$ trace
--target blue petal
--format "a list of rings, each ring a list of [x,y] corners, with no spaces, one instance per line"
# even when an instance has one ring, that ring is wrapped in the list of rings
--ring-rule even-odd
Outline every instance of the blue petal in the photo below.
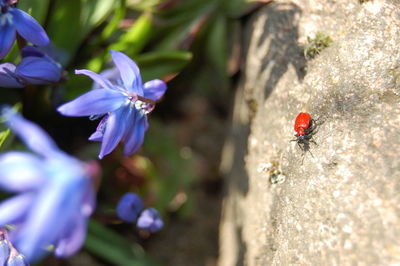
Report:
[[[68,116],[87,116],[99,114],[104,114],[115,110],[119,108],[125,101],[126,97],[120,92],[115,90],[107,89],[95,89],[84,94],[74,100],[67,103],[61,106],[57,110],[62,114]]]
[[[81,215],[83,215],[83,217],[89,217],[93,212],[96,206],[96,195],[92,184],[90,180],[88,178],[88,183],[89,183],[86,190],[84,191],[84,195],[82,201],[81,211]]]
[[[18,253],[19,254],[13,255],[15,256],[11,255],[7,262],[6,266],[29,266],[29,264],[26,260],[24,256]]]
[[[109,115],[108,114],[104,116],[98,125],[95,132],[89,137],[89,140],[92,141],[102,141],[106,123],[108,119]]]
[[[101,159],[115,149],[115,148],[125,134],[126,126],[132,112],[132,108],[126,106],[117,110],[109,115],[106,125],[99,157]]]
[[[15,192],[21,192],[34,189],[42,186],[46,181],[45,171],[43,167],[43,160],[40,160],[35,156],[31,154],[22,152],[8,152],[0,156],[0,187],[6,191]]]
[[[142,144],[144,139],[144,134],[147,128],[147,116],[143,115],[142,116],[139,112],[135,112],[135,117],[131,119],[130,123],[126,131],[126,135],[124,137],[125,145],[123,150],[124,156],[128,156],[132,154],[138,150]]]
[[[121,86],[123,86],[122,79],[121,81],[120,73],[118,69],[114,67],[114,68],[107,69],[101,72],[100,75],[100,76],[114,84]],[[102,87],[97,83],[95,82],[92,87],[92,89],[97,89]]]
[[[55,256],[59,258],[72,256],[74,254],[81,248],[84,242],[86,235],[87,228],[87,224],[86,220],[83,216],[77,215],[73,220],[73,225],[68,225],[66,234],[59,240],[56,246],[55,251]]]
[[[138,219],[137,223],[137,227],[140,229],[148,231],[152,233],[156,232],[162,229],[163,225],[163,222],[157,211],[153,208],[148,208],[143,211]]]
[[[133,193],[127,193],[122,196],[117,205],[116,209],[118,217],[122,220],[126,222],[135,222],[138,217],[140,213],[143,209],[143,202],[139,196],[137,194]]]
[[[7,260],[10,254],[10,248],[7,240],[5,239],[1,240],[0,241],[0,265],[5,265],[5,263]]]
[[[61,77],[61,70],[59,66],[53,62],[41,57],[36,57],[30,56],[22,59],[21,63],[17,66],[16,71],[17,76],[22,79],[27,83],[32,84],[42,85],[54,83],[59,81]]]
[[[27,45],[22,48],[21,53],[22,57],[27,57],[31,56],[38,57],[44,57],[45,55],[44,53],[37,48],[33,46],[29,45]]]
[[[7,224],[11,224],[19,222],[25,217],[26,213],[29,209],[35,197],[34,193],[24,193],[1,202],[0,205],[0,226],[3,226]]]
[[[49,39],[46,33],[39,23],[31,16],[25,12],[19,9],[15,8],[10,8],[8,12],[13,15],[13,19],[15,27],[17,31],[23,38],[32,43],[39,46],[44,46],[49,43]]]
[[[143,88],[144,86],[143,92],[144,90],[144,97],[152,100],[155,101],[159,100],[164,94],[167,88],[166,84],[164,81],[157,79],[155,79],[144,83]]]
[[[10,108],[6,108],[3,112],[7,124],[16,135],[33,151],[46,157],[50,157],[56,154],[62,153],[58,148],[52,139],[48,136],[46,132],[42,130],[39,126],[25,119],[19,114],[14,111]]]
[[[34,261],[43,256],[46,252],[46,247],[51,244],[57,243],[58,239],[62,238],[65,229],[72,225],[82,200],[82,192],[85,188],[86,180],[82,177],[71,175],[68,168],[64,169],[60,169],[53,178],[55,182],[46,186],[35,195],[35,201],[30,205],[29,211],[26,215],[24,223],[20,225],[18,233],[15,237],[14,243],[18,251],[26,256],[29,261]]]
[[[130,92],[133,92],[143,96],[142,82],[139,69],[135,62],[128,57],[123,53],[111,50],[112,59],[119,70],[122,79],[126,89]]]
[[[4,64],[0,64],[0,87],[13,88],[20,88],[26,86],[20,82],[17,78],[15,74],[15,72],[16,66],[10,63],[2,63]]]
[[[4,58],[7,55],[11,48],[15,40],[16,36],[16,32],[14,28],[11,24],[7,23],[4,23],[6,24],[0,26],[0,59]]]
[[[75,74],[82,74],[88,76],[97,83],[103,88],[105,89],[116,90],[116,89],[111,83],[111,82],[102,76],[92,71],[84,69],[80,70],[75,70]]]
[[[97,130],[88,138],[88,140],[93,141],[102,141],[103,139],[103,133]]]

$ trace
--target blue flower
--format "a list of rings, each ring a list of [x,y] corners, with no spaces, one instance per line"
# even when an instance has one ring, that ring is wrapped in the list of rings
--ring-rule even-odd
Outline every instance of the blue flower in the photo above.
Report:
[[[100,159],[111,152],[118,144],[122,140],[125,144],[123,151],[125,156],[132,154],[139,149],[143,142],[144,134],[148,127],[147,114],[151,112],[154,108],[157,100],[161,98],[167,88],[165,82],[158,79],[152,80],[143,84],[138,66],[131,59],[121,52],[111,51],[112,58],[120,74],[120,78],[115,82],[104,77],[89,70],[78,70],[74,73],[87,75],[100,85],[101,89],[94,89],[86,93],[74,100],[59,107],[58,110],[61,114],[68,116],[90,116],[105,115],[97,129],[89,138],[89,140],[96,141],[102,141],[99,157]]]
[[[29,266],[24,256],[17,251],[9,240],[7,230],[5,229],[0,228],[0,265],[3,266]]]
[[[32,46],[25,46],[22,50],[22,59],[19,65],[16,66],[10,63],[6,63],[0,64],[0,87],[15,88],[20,88],[30,84],[39,85],[46,85],[60,81],[62,70],[61,66],[50,57],[38,49]]]
[[[148,208],[143,211],[140,215],[137,221],[137,228],[147,231],[151,233],[154,233],[162,229],[163,225],[164,225],[162,220],[157,211],[153,208]]]
[[[23,59],[16,68],[15,73],[25,84],[45,85],[57,82],[60,80],[62,71],[61,65],[55,61],[49,56],[43,52],[36,48],[32,46],[26,46],[21,50]]]
[[[6,236],[6,232],[4,229],[0,229],[0,264],[1,266],[5,265],[5,264],[8,259],[10,255],[10,244]]]
[[[122,220],[126,222],[135,222],[143,209],[143,202],[139,196],[134,193],[125,193],[121,198],[117,206],[117,211],[118,217]]]
[[[46,254],[49,247],[53,245],[55,255],[59,257],[69,256],[79,250],[83,243],[86,234],[87,220],[94,208],[95,200],[95,193],[85,164],[61,151],[47,134],[35,124],[26,120],[20,115],[7,107],[3,112],[3,117],[10,128],[35,154],[24,152],[13,151],[0,155],[0,188],[16,195],[0,203],[0,227],[7,225],[14,225],[14,230],[9,231],[9,238],[16,248],[30,261],[34,261]]]
[[[143,211],[143,202],[137,194],[133,193],[125,193],[121,198],[117,206],[117,214],[120,219],[126,222],[136,222],[137,229],[143,230],[150,233],[154,233],[162,229],[163,225],[163,221],[157,211],[153,208],[148,208]]]
[[[14,64],[10,63],[3,63],[1,64],[0,65],[0,87],[11,88],[20,88],[25,87],[25,83],[24,85],[19,79],[15,73],[16,67]]]
[[[25,12],[17,8],[12,7],[13,1],[7,0],[2,0],[0,3],[0,59],[4,58],[10,50],[16,38],[16,34],[18,31],[18,34],[28,41],[36,45],[41,46],[47,45],[49,43],[49,39],[45,31],[35,19]]]

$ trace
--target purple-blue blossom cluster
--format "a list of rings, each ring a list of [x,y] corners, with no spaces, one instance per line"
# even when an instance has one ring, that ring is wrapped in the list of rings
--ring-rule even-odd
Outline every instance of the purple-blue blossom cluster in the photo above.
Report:
[[[80,249],[85,239],[88,219],[95,207],[95,192],[92,182],[90,164],[82,162],[60,150],[52,139],[40,127],[24,118],[10,107],[5,107],[0,110],[0,121],[4,122],[26,145],[34,153],[15,151],[0,154],[0,189],[13,194],[11,198],[0,202],[0,265],[28,265],[27,262],[37,261],[51,251],[58,257],[69,257]],[[90,91],[59,107],[57,111],[66,116],[77,116],[102,117],[96,130],[88,139],[101,142],[100,159],[114,150],[120,142],[124,142],[123,154],[127,156],[134,153],[142,146],[145,132],[148,128],[148,116],[167,89],[165,81],[157,79],[143,83],[139,69],[135,62],[121,52],[111,51],[112,59],[116,67],[98,74],[86,69],[76,70],[74,74],[83,74],[94,80],[95,84]],[[31,85],[46,85],[59,82],[63,71],[61,65],[46,53],[46,46],[50,45],[50,40],[42,26],[29,14],[15,7],[17,0],[0,0],[0,60],[10,52],[18,35],[25,42],[19,42],[21,59],[18,64],[6,62],[0,64],[0,87],[13,88],[21,88]],[[137,228],[152,233],[159,231],[163,226],[163,222],[157,211],[153,208],[143,209],[143,201],[135,194],[129,193],[123,196],[117,207],[117,213],[122,220],[136,223]]]
[[[153,208],[148,208],[143,210],[143,203],[141,199],[137,194],[133,193],[127,193],[122,196],[117,206],[117,211],[118,217],[122,220],[126,222],[132,223],[136,222],[137,229],[143,230],[150,233],[154,233],[162,229],[163,225],[163,221],[157,211]]]
[[[27,13],[17,8],[12,7],[18,1],[12,0],[0,0],[0,59],[4,58],[8,53],[11,49],[16,38],[17,33],[23,38],[27,41],[39,46],[44,46],[49,44],[49,39],[45,31],[39,23],[31,16]]]
[[[101,159],[115,149],[119,142],[123,141],[125,145],[123,151],[125,156],[131,155],[139,149],[143,142],[145,132],[148,128],[148,115],[154,108],[157,100],[161,99],[167,88],[166,84],[161,80],[157,79],[149,81],[143,84],[139,69],[135,62],[121,52],[111,51],[113,61],[119,72],[118,76],[114,74],[108,80],[103,76],[88,70],[77,70],[75,74],[82,74],[88,76],[94,80],[99,86],[74,100],[59,107],[58,110],[61,114],[68,116],[103,116],[96,130],[89,138],[89,140],[102,142],[99,158]]]
[[[0,203],[0,228],[10,224],[14,225],[14,229],[9,231],[9,238],[16,248],[30,261],[34,261],[46,254],[49,247],[54,247],[54,254],[59,257],[67,257],[79,250],[83,243],[86,233],[87,220],[93,211],[95,204],[95,194],[87,165],[60,150],[51,138],[37,125],[27,120],[10,108],[4,108],[2,118],[11,129],[35,154],[26,152],[12,151],[0,155],[0,188],[15,195]]]
[[[60,80],[62,70],[60,65],[44,52],[32,46],[26,46],[21,49],[22,57],[21,62],[16,66],[11,63],[4,63],[0,64],[0,87],[20,88],[30,84],[39,85],[44,85],[54,83]],[[25,12],[17,8],[14,8],[15,0],[0,0],[0,59],[4,58],[10,51],[15,41],[17,34],[32,44],[39,46],[46,46],[50,44],[50,40],[45,31],[35,19]]]
[[[4,63],[0,64],[0,87],[21,88],[29,84],[40,85],[45,85],[54,83],[60,80],[62,71],[61,66],[49,56],[35,47],[31,46],[26,46],[21,50],[22,56],[22,61],[16,66],[11,63]]]

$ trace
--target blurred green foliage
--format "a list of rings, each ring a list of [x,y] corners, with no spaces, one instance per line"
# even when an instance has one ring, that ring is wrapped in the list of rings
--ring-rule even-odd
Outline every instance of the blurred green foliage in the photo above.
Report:
[[[9,129],[5,129],[7,130],[0,131],[0,148],[1,148],[4,142],[10,133],[10,130]]]
[[[123,266],[156,266],[160,265],[149,258],[141,247],[137,244],[129,242],[118,234],[94,220],[90,220],[88,228],[88,235],[84,245],[86,249],[105,261],[114,265]]]

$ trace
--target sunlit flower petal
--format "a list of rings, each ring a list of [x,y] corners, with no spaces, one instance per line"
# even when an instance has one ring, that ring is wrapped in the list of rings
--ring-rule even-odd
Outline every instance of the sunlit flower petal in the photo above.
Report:
[[[120,52],[111,50],[112,59],[119,70],[122,79],[126,89],[130,92],[136,93],[143,96],[142,82],[139,69],[135,62],[128,57],[124,54]]]
[[[0,169],[2,169],[0,172],[0,188],[7,191],[12,192],[22,192],[34,189],[42,186],[45,181],[46,183],[45,175],[45,171],[44,167],[37,167],[41,165],[41,161],[38,157],[28,153],[20,152],[9,152],[0,156]]]
[[[143,86],[144,88],[144,97],[152,100],[155,101],[159,100],[164,94],[167,88],[166,84],[164,81],[157,79],[146,82]]]
[[[95,85],[93,90],[58,108],[59,112],[65,115],[72,116],[84,116],[101,115],[106,114],[107,116],[102,119],[97,129],[89,138],[89,140],[102,142],[101,148],[99,156],[100,159],[114,150],[122,139],[125,143],[124,150],[124,155],[128,156],[137,151],[143,142],[144,134],[148,127],[147,116],[154,108],[157,100],[163,95],[166,89],[166,84],[160,80],[155,80],[147,82],[143,85],[138,67],[131,59],[121,52],[111,51],[112,57],[115,64],[119,71],[120,77],[116,75],[119,73],[113,69],[104,72],[100,75],[88,70],[79,70],[75,72],[78,74],[85,74],[94,80],[99,86]]]
[[[108,112],[111,112],[119,108],[123,104],[126,97],[117,91],[113,90],[105,89],[95,89],[97,90],[92,90],[82,95],[74,100],[67,103],[59,107],[58,111],[64,115],[71,116],[87,116],[91,115],[104,114]]]
[[[49,43],[49,39],[45,31],[35,19],[31,16],[25,12],[17,8],[10,8],[8,12],[13,16],[13,20],[15,27],[17,31],[23,38],[32,43],[39,46],[44,46]]]
[[[69,225],[65,234],[58,242],[55,249],[55,255],[61,258],[70,256],[76,253],[82,246],[85,239],[87,227],[87,220],[83,217],[78,215],[78,216],[70,222],[73,222]]]
[[[59,150],[52,140],[38,127],[10,109],[6,107],[3,117],[11,128],[29,147],[41,156],[30,155],[20,152],[11,152],[0,156],[0,178],[9,179],[13,177],[12,186],[16,192],[21,192],[0,204],[0,226],[7,224],[13,224],[14,229],[10,230],[9,238],[19,252],[25,256],[28,261],[36,261],[46,254],[50,245],[58,247],[57,255],[66,256],[71,255],[81,247],[86,234],[86,221],[93,211],[95,204],[95,192],[89,176],[89,168],[83,163]],[[6,263],[23,263],[17,259],[20,254],[15,252],[9,256],[16,260],[10,260]],[[38,184],[33,184],[36,179]],[[32,141],[28,136],[32,136]],[[39,149],[41,143],[42,150]],[[16,166],[17,161],[20,166]]]
[[[137,151],[143,143],[144,139],[145,130],[147,129],[146,127],[147,121],[147,117],[138,113],[136,113],[134,118],[130,124],[130,128],[127,131],[127,133],[125,137],[125,145],[123,151],[124,155],[127,156]]]
[[[92,71],[83,69],[81,70],[75,70],[75,74],[80,74],[88,76],[94,81],[99,84],[102,88],[107,89],[114,90],[115,88],[108,80],[104,78],[100,75]]]
[[[3,226],[7,224],[11,224],[19,222],[24,219],[27,211],[31,205],[32,201],[33,201],[35,196],[33,192],[29,193],[25,193],[15,196],[0,203],[0,226]]]
[[[122,138],[125,132],[126,125],[127,121],[126,121],[131,111],[129,108],[120,108],[114,112],[109,115],[105,129],[103,137],[101,149],[99,156],[100,160],[101,159],[108,154],[115,148]]]
[[[7,23],[3,25],[0,24],[0,59],[4,58],[7,55],[11,48],[14,42],[16,37],[16,33],[15,29],[11,24]]]
[[[35,124],[31,122],[26,120],[16,112],[10,108],[5,108],[3,111],[3,116],[7,119],[6,123],[18,137],[20,137],[29,148],[38,153],[44,156],[53,156],[55,152],[57,153],[61,153],[57,146],[51,138],[39,127]]]

